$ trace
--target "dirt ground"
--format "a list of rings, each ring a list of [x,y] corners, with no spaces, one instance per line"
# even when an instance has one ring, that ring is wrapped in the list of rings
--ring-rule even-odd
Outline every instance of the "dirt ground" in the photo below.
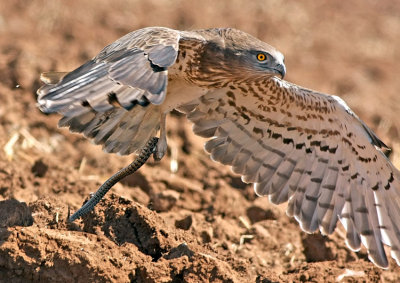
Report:
[[[389,146],[394,147],[393,162],[400,167],[400,131],[398,117],[400,106],[400,1],[349,0],[345,1],[282,1],[270,0],[184,1],[160,0],[144,1],[12,0],[2,2],[0,8],[0,282],[298,282],[399,282],[400,269],[392,259],[388,270],[380,270],[368,260],[365,248],[355,254],[345,246],[342,229],[327,237],[302,232],[296,221],[285,216],[285,205],[277,207],[270,204],[266,198],[256,198],[251,186],[245,184],[225,166],[212,162],[203,150],[203,140],[194,135],[186,118],[175,113],[168,120],[169,153],[160,163],[150,161],[136,173],[117,184],[91,214],[71,224],[65,222],[69,210],[74,211],[110,176],[134,158],[107,154],[81,136],[57,128],[58,115],[43,115],[36,107],[36,89],[40,86],[39,73],[51,70],[65,71],[74,69],[98,53],[104,46],[130,31],[147,26],[166,26],[179,29],[190,29],[212,27],[235,27],[248,32],[275,46],[286,56],[287,80],[320,91],[340,95],[353,109]],[[178,171],[173,173],[170,166],[178,163]]]

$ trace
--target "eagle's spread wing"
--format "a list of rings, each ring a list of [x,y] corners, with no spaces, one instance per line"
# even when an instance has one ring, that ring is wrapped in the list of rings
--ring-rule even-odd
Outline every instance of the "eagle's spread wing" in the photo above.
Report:
[[[116,105],[121,106],[128,110],[138,103],[144,105],[149,103],[158,104],[162,103],[165,97],[167,82],[167,68],[175,62],[178,52],[179,31],[164,28],[146,28],[128,34],[103,49],[95,58],[63,77],[58,83],[46,85],[38,91],[38,100],[41,110],[45,112],[59,112],[69,117],[88,112],[92,109],[97,112],[104,112],[111,109]]]
[[[65,116],[60,120],[59,125],[69,127],[72,132],[81,132],[87,137],[92,138],[96,144],[103,144],[105,151],[122,154],[129,154],[141,148],[149,138],[155,135],[159,127],[160,114],[155,105],[148,107],[132,107],[136,104],[143,106],[150,104],[161,104],[166,96],[168,77],[168,67],[174,64],[178,53],[180,33],[177,31],[166,28],[145,28],[128,34],[106,47],[94,58],[77,69],[69,73],[46,73],[42,75],[42,80],[47,84],[38,90],[38,101],[40,109],[45,112],[59,112]]]
[[[341,99],[307,90],[277,78],[272,78],[240,84],[232,82],[224,89],[214,91],[191,103],[180,108],[194,124],[193,130],[197,134],[211,139],[205,144],[205,148],[211,155],[212,159],[231,166],[234,172],[241,174],[244,182],[255,183],[255,190],[258,195],[268,195],[270,200],[276,204],[289,201],[287,213],[295,217],[306,232],[313,232],[319,228],[324,235],[332,233],[339,219],[347,230],[347,245],[354,250],[358,250],[362,242],[366,246],[371,260],[381,267],[387,267],[388,263],[383,244],[390,246],[392,257],[400,264],[400,226],[400,173],[378,148],[384,145],[366,125],[360,121]]]

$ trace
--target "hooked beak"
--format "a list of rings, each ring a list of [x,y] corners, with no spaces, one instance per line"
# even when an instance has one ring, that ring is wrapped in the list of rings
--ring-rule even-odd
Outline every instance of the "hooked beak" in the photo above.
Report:
[[[275,71],[273,72],[280,76],[281,79],[283,79],[286,73],[286,68],[284,64],[279,64],[277,65],[271,70]]]

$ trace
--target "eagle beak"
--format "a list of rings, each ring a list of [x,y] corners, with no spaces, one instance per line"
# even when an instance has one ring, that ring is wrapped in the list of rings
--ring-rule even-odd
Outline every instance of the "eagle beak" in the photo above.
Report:
[[[279,64],[273,69],[279,76],[280,74],[281,79],[283,79],[286,73],[286,68],[284,64]]]

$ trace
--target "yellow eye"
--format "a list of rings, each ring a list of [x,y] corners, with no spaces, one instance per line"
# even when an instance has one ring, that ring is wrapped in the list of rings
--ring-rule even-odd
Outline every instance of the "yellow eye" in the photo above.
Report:
[[[265,61],[266,59],[266,55],[262,53],[258,53],[260,54],[257,54],[257,59],[260,61]]]

